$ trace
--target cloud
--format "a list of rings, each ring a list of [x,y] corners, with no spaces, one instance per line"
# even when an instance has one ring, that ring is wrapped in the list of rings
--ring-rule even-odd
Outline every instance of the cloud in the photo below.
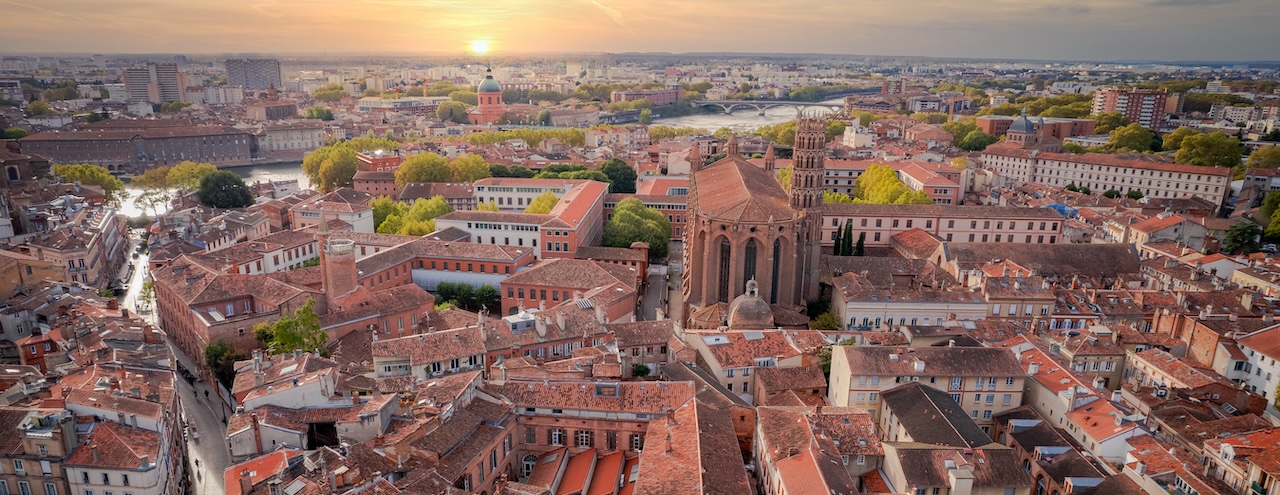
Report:
[[[608,15],[615,23],[628,29],[631,34],[634,35],[634,29],[629,25],[627,23],[621,12],[614,8],[603,5],[597,0],[590,0],[590,2]]]

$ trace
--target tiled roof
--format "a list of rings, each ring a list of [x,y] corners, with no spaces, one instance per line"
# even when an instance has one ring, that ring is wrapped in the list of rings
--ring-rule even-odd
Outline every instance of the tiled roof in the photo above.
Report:
[[[780,481],[789,493],[858,494],[857,485],[841,464],[839,448],[832,439],[816,430],[811,422],[812,411],[806,408],[761,407],[757,411],[757,422],[762,448],[767,449],[771,456]],[[871,439],[875,439],[873,426]],[[869,414],[865,414],[869,423]]]
[[[766,358],[772,360],[779,360],[799,356],[802,352],[797,349],[781,330],[753,330],[740,332],[718,332],[690,333],[687,338],[703,338],[709,355],[705,357],[709,360],[713,360],[722,368],[757,367],[757,358]]]
[[[694,173],[691,194],[696,196],[698,214],[704,214],[717,220],[729,222],[746,222],[789,221],[798,214],[790,205],[789,197],[773,175],[736,156],[730,156]]]
[[[951,461],[960,466],[968,465],[973,471],[973,485],[974,489],[985,488],[989,491],[1009,487],[1030,487],[1033,483],[1022,467],[1017,456],[1012,449],[1003,448],[995,449],[976,449],[969,453],[961,449],[934,449],[898,448],[897,452],[898,460],[902,470],[907,476],[907,483],[914,486],[949,486],[947,461]]]
[[[948,260],[955,262],[962,270],[981,266],[994,260],[1010,260],[1045,277],[1070,277],[1077,275],[1083,277],[1110,278],[1125,274],[1136,274],[1141,271],[1136,248],[1130,244],[1020,244],[998,243],[948,243],[947,248]]]
[[[478,326],[420,334],[397,338],[376,340],[372,346],[372,354],[374,358],[383,357],[408,357],[412,366],[417,367],[435,362],[448,361],[453,358],[465,358],[469,356],[482,355],[486,352],[483,332]]]
[[[160,433],[141,428],[126,426],[110,421],[95,423],[87,444],[79,446],[67,461],[67,466],[86,467],[105,469],[138,469],[144,466],[142,457],[146,456],[148,465],[154,468],[161,455],[161,437]]]
[[[733,431],[732,421],[727,411],[717,410],[700,404],[696,401],[690,401],[681,406],[671,417],[649,422],[645,448],[641,455],[639,476],[634,491],[635,495],[730,494],[748,494],[752,493],[742,460],[742,455]]]
[[[904,385],[882,392],[881,397],[911,441],[948,447],[967,448],[976,448],[992,443],[991,439],[969,416],[965,410],[947,393],[917,382]]]
[[[629,287],[635,284],[635,274],[629,268],[607,263],[593,261],[562,258],[541,261],[526,270],[508,277],[501,282],[505,286],[530,285],[585,290],[617,283]]]
[[[625,323],[613,323],[605,324],[606,329],[614,333],[615,339],[620,347],[626,346],[651,344],[664,345],[674,334],[675,321],[667,319],[656,321],[641,321]]]
[[[674,404],[682,404],[694,395],[692,382],[638,382],[602,383],[579,381],[520,382],[509,381],[500,385],[489,383],[484,386],[484,390],[509,399],[520,407],[575,409],[604,412],[626,412],[656,414],[666,414]],[[616,387],[616,395],[611,395],[615,390],[597,393],[599,386]]]
[[[242,473],[248,471],[251,485],[257,485],[283,472],[290,464],[290,459],[297,458],[304,454],[299,450],[286,449],[271,452],[263,455],[228,467],[223,473],[225,495],[247,495],[242,492],[240,482]]]
[[[930,347],[912,348],[839,346],[833,352],[843,352],[853,375],[885,376],[1023,376],[1024,371],[1012,353],[1005,349],[980,347]],[[916,373],[914,363],[916,358],[925,362],[924,371]],[[894,360],[890,355],[898,355]]]
[[[822,213],[826,216],[934,217],[988,219],[1013,218],[1021,219],[1028,218],[1043,220],[1063,220],[1063,216],[1055,210],[1048,208],[1018,208],[999,206],[973,205],[907,204],[868,204],[846,203],[824,203]]]

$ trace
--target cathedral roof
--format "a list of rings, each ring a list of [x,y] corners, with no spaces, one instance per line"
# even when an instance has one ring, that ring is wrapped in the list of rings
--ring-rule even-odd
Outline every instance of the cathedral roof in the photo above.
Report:
[[[1014,120],[1007,132],[1016,133],[1030,134],[1035,132],[1034,123],[1028,118],[1026,110],[1024,109],[1020,117],[1014,119]]]
[[[796,211],[790,206],[788,195],[773,175],[737,156],[728,156],[695,173],[694,180],[698,209],[716,220],[732,222],[767,222],[771,218],[777,221],[788,221],[796,216]]]

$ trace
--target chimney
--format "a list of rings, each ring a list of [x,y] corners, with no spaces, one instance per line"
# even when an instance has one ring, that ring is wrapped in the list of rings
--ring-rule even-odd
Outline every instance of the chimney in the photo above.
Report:
[[[296,361],[297,360],[301,358],[302,353],[300,349],[295,349],[293,353],[293,357]]]
[[[535,328],[537,332],[540,337],[545,337],[547,330],[547,326],[550,322],[550,318],[546,318],[539,316],[535,316]]]
[[[282,483],[281,479],[275,478],[269,481],[268,480],[269,495],[284,495],[281,487]]]
[[[328,471],[329,489],[331,492],[337,488],[340,488],[337,484],[337,479],[336,472],[332,471]]]
[[[109,310],[115,310],[119,309],[118,300],[114,298],[109,298],[106,303],[106,308]]]
[[[261,371],[255,371],[254,376],[255,386],[261,386],[265,385],[265,381],[266,377],[265,372]]]
[[[1251,310],[1253,306],[1254,298],[1255,296],[1253,292],[1245,292],[1241,297],[1241,302],[1243,307],[1247,310]]]
[[[122,308],[120,309],[122,317],[127,318],[129,317],[129,310],[126,308]]]
[[[556,322],[557,326],[562,329],[566,328],[566,324],[565,319],[563,312],[558,312],[555,314]]]
[[[609,323],[603,307],[596,305],[598,306],[594,306],[597,321],[602,324]]]
[[[955,347],[955,340],[953,339],[949,339],[946,347],[953,348]]]
[[[923,373],[925,369],[925,362],[917,357],[913,363],[914,367],[914,371],[917,373]]]
[[[253,369],[258,372],[262,366],[263,357],[263,353],[261,349],[256,349],[252,351]]]
[[[240,490],[242,494],[246,494],[252,492],[253,486],[252,479],[250,473],[247,469],[242,469],[240,473],[239,484],[240,482]]]
[[[93,461],[96,465],[99,462],[98,445],[94,444],[90,446]]]
[[[251,422],[253,429],[254,438],[256,450],[256,453],[261,454],[263,453],[263,442],[258,415],[256,413],[251,413]]]
[[[1228,319],[1230,322],[1234,322],[1238,321],[1238,316],[1239,315],[1234,312],[1233,312],[1228,315]]]
[[[541,311],[545,311],[546,309],[546,301],[544,300],[540,300],[539,303],[539,310]]]
[[[1028,374],[1030,375],[1034,375],[1038,373],[1040,367],[1040,363],[1031,363],[1029,366],[1028,370]]]
[[[1118,403],[1122,401],[1122,390],[1117,390],[1112,392],[1111,398],[1111,402]]]
[[[150,464],[149,455],[145,454],[144,454],[140,456],[141,463],[141,467],[146,468],[150,466]]]

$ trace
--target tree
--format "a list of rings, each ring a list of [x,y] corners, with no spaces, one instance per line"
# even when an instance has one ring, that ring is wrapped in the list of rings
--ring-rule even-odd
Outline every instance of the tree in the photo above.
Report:
[[[486,310],[492,312],[501,307],[501,297],[499,291],[491,285],[485,284],[475,289],[474,294],[475,308],[469,310],[476,311]]]
[[[394,214],[403,216],[408,210],[408,206],[395,199],[388,196],[378,196],[370,204],[373,210],[374,217],[375,231],[382,232],[379,228],[388,217]]]
[[[1126,117],[1119,112],[1111,112],[1109,113],[1102,113],[1092,116],[1096,123],[1095,133],[1099,134],[1108,134],[1114,130],[1130,124]]]
[[[363,91],[363,95],[366,97],[381,97],[382,92],[376,89],[368,88]]]
[[[1246,166],[1250,168],[1262,168],[1271,169],[1280,168],[1280,146],[1261,146],[1249,156]]]
[[[847,219],[844,229],[844,232],[841,239],[842,244],[839,247],[839,256],[852,256],[854,249],[854,242],[853,238],[852,221]]]
[[[821,314],[812,320],[810,322],[809,326],[811,329],[826,330],[840,330],[840,321],[834,314],[829,311]]]
[[[1249,253],[1256,252],[1259,247],[1259,239],[1263,233],[1262,229],[1255,223],[1246,221],[1240,221],[1231,226],[1228,230],[1225,238],[1223,244],[1224,251],[1232,254]]]
[[[436,195],[429,199],[419,198],[410,206],[405,217],[406,221],[420,222],[431,220],[437,217],[453,211],[442,195]]]
[[[852,203],[855,201],[847,194],[824,191],[823,196],[823,200],[824,204],[829,204]]]
[[[119,199],[117,194],[126,188],[122,180],[114,176],[105,168],[97,165],[87,164],[58,164],[53,166],[54,175],[63,178],[65,182],[70,183],[78,182],[84,185],[93,185],[103,188],[105,201],[111,204],[117,204]]]
[[[391,213],[382,222],[377,224],[375,231],[376,233],[393,234],[398,234],[404,226],[404,221],[402,217],[407,214],[407,210],[404,214]]]
[[[228,389],[232,387],[236,374],[234,367],[235,361],[244,357],[231,343],[226,340],[220,339],[209,344],[204,349],[205,364],[223,386]]]
[[[300,350],[307,351],[318,350],[325,354],[325,345],[327,341],[327,334],[321,330],[319,318],[314,309],[315,299],[310,299],[297,309],[289,316],[283,317],[273,322],[267,322],[261,323],[254,327],[254,337],[269,337],[264,343],[268,351],[272,354],[282,354]]]
[[[406,96],[415,97],[413,96],[419,97],[424,96],[424,90],[421,86],[416,86],[408,89],[405,94]]]
[[[837,256],[842,256],[843,236],[843,230],[837,223],[835,231],[833,234],[833,243],[832,255]]]
[[[24,129],[16,127],[11,127],[3,130],[3,135],[4,139],[21,139],[31,134],[28,131]]]
[[[792,167],[788,166],[786,167],[778,168],[777,177],[780,185],[785,191],[789,191],[790,189],[792,174]]]
[[[843,135],[844,132],[847,126],[844,122],[837,120],[826,120],[824,131],[826,141],[831,142],[835,137]]]
[[[204,177],[218,171],[217,167],[209,163],[198,163],[190,161],[183,161],[169,169],[166,178],[169,188],[191,190],[198,188]]]
[[[316,101],[332,102],[336,102],[347,96],[347,94],[344,88],[341,84],[329,84],[314,91],[312,96]]]
[[[129,185],[135,188],[146,190],[166,189],[170,187],[167,177],[172,167],[164,166],[158,166],[145,170],[143,173],[132,178]]]
[[[525,213],[542,214],[547,214],[553,209],[560,199],[550,191],[546,191],[533,200],[525,210]]]
[[[1151,149],[1153,134],[1150,130],[1137,123],[1133,123],[1110,131],[1109,147],[1114,150],[1120,152],[1128,151],[1137,152],[1147,151]]]
[[[316,119],[326,121],[330,121],[334,120],[334,116],[332,112],[329,108],[321,106],[313,106],[306,109],[305,116],[306,119]]]
[[[960,149],[968,151],[980,151],[993,144],[999,141],[998,137],[986,133],[980,130],[975,129],[965,136],[957,145]]]
[[[856,192],[854,198],[854,203],[871,204],[931,204],[932,200],[923,191],[913,191],[898,179],[895,171],[890,167],[882,165],[871,165],[865,172],[856,179]]]
[[[168,189],[147,189],[137,196],[134,203],[142,210],[151,209],[155,215],[158,215],[159,208],[169,203],[172,199],[172,195]]]
[[[1136,189],[1132,189],[1126,193],[1126,197],[1130,199],[1136,200],[1140,200],[1145,196],[1143,192]]]
[[[1265,197],[1259,210],[1259,212],[1263,217],[1270,218],[1278,211],[1280,211],[1280,190],[1276,191],[1273,191]]]
[[[598,170],[608,176],[610,185],[609,190],[610,193],[636,193],[635,183],[637,178],[637,174],[635,170],[625,162],[617,158],[613,158],[603,163]]]
[[[500,209],[494,200],[488,200],[490,201],[478,203],[476,207],[476,211],[488,211],[495,212],[500,211]]]
[[[451,182],[453,178],[453,171],[445,158],[433,153],[423,153],[412,155],[404,160],[395,172],[395,183],[402,188],[405,184],[417,182]]]
[[[245,183],[242,177],[231,171],[217,171],[206,176],[201,180],[199,188],[199,196],[201,203],[212,208],[242,208],[254,204],[254,196]]]
[[[1063,151],[1065,151],[1077,154],[1083,154],[1087,152],[1086,148],[1078,144],[1071,142],[1063,142],[1062,147]]]
[[[955,141],[959,141],[966,137],[970,133],[978,129],[977,125],[967,120],[962,120],[958,121],[947,122],[941,125],[942,129],[950,133],[953,137]]]
[[[856,244],[853,249],[852,256],[865,256],[865,242],[866,232],[860,232]]]
[[[464,124],[468,122],[467,115],[467,108],[465,103],[454,101],[442,103],[437,107],[436,114],[437,118],[443,121],[449,121]]]
[[[1239,140],[1234,137],[1228,136],[1220,132],[1213,132],[1188,136],[1183,139],[1175,158],[1176,162],[1201,166],[1224,167],[1234,167],[1241,164],[1241,145]]]
[[[651,124],[653,119],[652,114],[652,110],[648,108],[643,108],[640,112],[637,119],[637,122],[642,125],[647,125]]]
[[[474,91],[466,90],[459,90],[452,92],[448,95],[453,101],[462,103],[473,106],[478,104],[478,96]]]
[[[829,380],[831,361],[831,354],[832,356],[834,346],[825,346],[818,351],[818,357],[823,371]],[[837,345],[844,346],[851,346],[856,344],[856,341],[851,337],[840,341]]]
[[[1179,128],[1164,136],[1163,145],[1163,151],[1177,151],[1180,147],[1183,140],[1188,136],[1200,134],[1200,132],[1194,129],[1187,127],[1179,127]]]
[[[646,365],[641,363],[637,363],[632,366],[631,370],[634,377],[647,377],[651,373],[651,369]]]
[[[534,177],[536,173],[528,168],[520,165],[514,165],[490,164],[490,172],[492,177],[507,177],[530,178]]]
[[[541,110],[536,116],[534,120],[539,125],[548,126],[552,125],[552,116],[549,110]]]
[[[490,165],[484,159],[481,155],[469,153],[449,161],[449,165],[453,178],[453,182],[465,182],[469,183],[480,179],[487,178],[492,176]]]
[[[48,115],[56,113],[52,107],[47,103],[43,101],[34,101],[27,104],[26,112],[28,116],[39,116]]]
[[[671,236],[671,225],[666,216],[652,207],[647,207],[636,198],[627,198],[617,204],[611,217],[605,225],[603,237],[603,246],[628,248],[635,242],[644,242],[649,244],[649,257],[656,260],[666,258],[668,251],[668,246]]]
[[[1091,189],[1087,187],[1080,187],[1079,190],[1080,193],[1086,195],[1091,195]]]
[[[175,113],[191,105],[191,103],[178,101],[161,102],[159,111],[162,113]]]
[[[1121,193],[1116,189],[1112,188],[1107,190],[1103,193],[1103,196],[1108,198],[1115,199],[1120,197]]]

